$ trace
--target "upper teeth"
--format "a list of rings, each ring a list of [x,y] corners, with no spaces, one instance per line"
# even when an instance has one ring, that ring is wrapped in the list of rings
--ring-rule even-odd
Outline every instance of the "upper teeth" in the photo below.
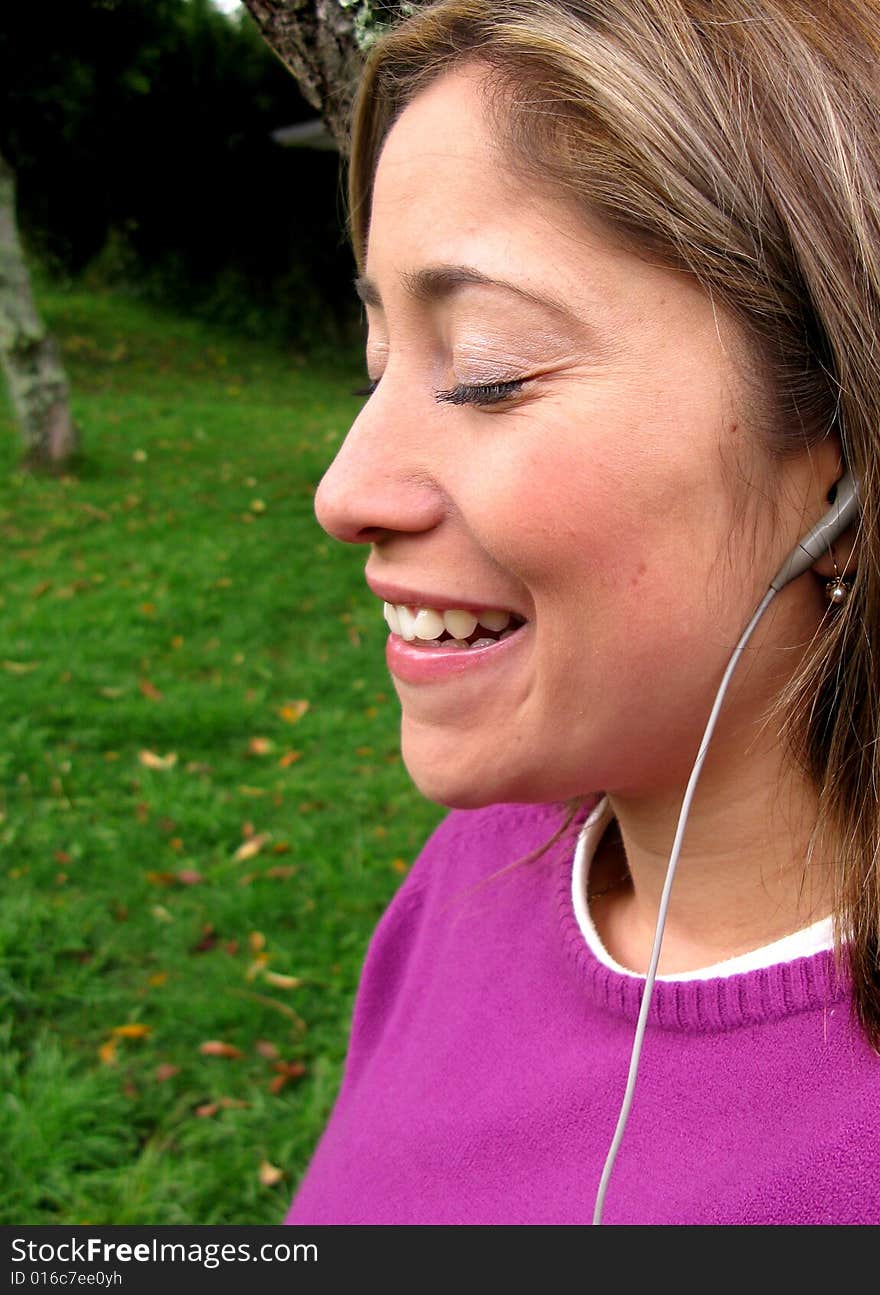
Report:
[[[442,611],[428,607],[414,607],[406,605],[393,605],[386,602],[384,606],[384,616],[390,630],[410,642],[417,638],[428,641],[438,639],[446,630],[454,639],[463,640],[473,633],[478,624],[497,633],[505,629],[511,621],[511,614],[507,611],[486,609],[477,613],[456,609]]]

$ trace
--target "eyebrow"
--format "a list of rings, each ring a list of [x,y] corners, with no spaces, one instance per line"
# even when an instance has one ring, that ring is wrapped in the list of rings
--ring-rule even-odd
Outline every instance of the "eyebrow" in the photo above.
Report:
[[[520,285],[492,277],[471,266],[450,264],[425,267],[413,272],[401,271],[400,279],[405,291],[417,301],[423,304],[433,304],[447,299],[461,286],[474,284],[502,288],[533,304],[550,309],[570,319],[575,317],[562,301],[536,293]],[[383,305],[379,291],[373,280],[366,276],[357,276],[354,281],[355,291],[364,304],[382,310]]]

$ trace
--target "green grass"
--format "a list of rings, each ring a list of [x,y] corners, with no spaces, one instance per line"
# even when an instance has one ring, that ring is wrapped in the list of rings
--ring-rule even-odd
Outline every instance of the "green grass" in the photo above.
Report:
[[[398,706],[383,662],[384,625],[363,580],[364,551],[336,544],[319,530],[312,513],[313,490],[360,403],[350,392],[364,381],[360,357],[344,355],[334,367],[247,343],[117,296],[43,292],[40,306],[65,352],[85,454],[75,474],[49,480],[18,473],[19,448],[7,407],[0,408],[0,703],[0,1022],[0,1222],[7,1224],[262,1224],[279,1222],[326,1119],[339,1083],[353,996],[369,933],[441,810],[415,793],[398,756]],[[235,1056],[205,1055],[208,1040],[231,1045]],[[260,1181],[263,1162],[283,1172],[273,1185]],[[284,1062],[306,1069],[282,1084]]]

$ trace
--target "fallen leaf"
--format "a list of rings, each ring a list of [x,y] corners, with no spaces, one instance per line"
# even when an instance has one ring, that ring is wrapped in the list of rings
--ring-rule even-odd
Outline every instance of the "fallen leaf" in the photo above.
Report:
[[[151,974],[148,978],[148,984],[152,987],[160,987],[167,982],[169,975],[168,971],[160,971]]]
[[[117,1047],[117,1043],[115,1039],[109,1039],[99,1047],[99,1057],[102,1064],[109,1065],[114,1065],[117,1061],[116,1051]]]
[[[268,953],[260,953],[247,969],[245,974],[247,981],[253,981],[257,976],[262,974],[269,959]]]
[[[37,599],[41,597],[52,588],[52,582],[48,580],[44,580],[35,586],[31,591],[31,597]]]
[[[410,866],[406,860],[402,858],[396,858],[392,860],[391,865],[392,869],[399,873],[403,874],[407,872]]]
[[[141,750],[138,757],[141,764],[148,768],[156,770],[166,770],[172,768],[177,763],[178,757],[177,752],[170,752],[163,756],[157,754],[149,750]]]
[[[233,856],[234,861],[239,862],[248,860],[259,854],[270,838],[270,833],[260,833],[247,839],[238,847]]]
[[[200,953],[209,951],[214,948],[218,940],[218,936],[212,924],[208,923],[203,926],[203,932],[201,937],[197,943],[190,948],[190,953]]]
[[[137,1039],[146,1037],[152,1033],[152,1027],[143,1023],[128,1023],[112,1028],[112,1035],[118,1038]]]
[[[200,1053],[207,1056],[214,1056],[232,1059],[236,1059],[241,1057],[242,1053],[240,1049],[233,1045],[219,1040],[210,1040],[201,1044],[199,1048]]]
[[[248,743],[248,752],[253,755],[262,756],[269,754],[273,749],[274,745],[271,740],[265,737],[256,736],[251,738]]]
[[[176,880],[175,874],[169,871],[154,871],[150,870],[145,874],[147,882],[152,885],[167,886],[173,885]]]
[[[154,1074],[154,1078],[157,1083],[165,1082],[179,1073],[181,1067],[168,1063],[162,1063],[156,1067]]]
[[[145,698],[149,700],[157,701],[162,699],[163,693],[148,679],[140,679],[139,686],[140,691]]]
[[[259,1165],[259,1181],[264,1186],[270,1187],[278,1184],[284,1176],[284,1171],[280,1168],[265,1160]]]
[[[272,853],[276,855],[289,853],[291,848],[289,841],[279,841],[272,848]]]
[[[248,939],[249,947],[253,953],[258,953],[264,949],[267,943],[265,935],[259,931],[254,931],[249,934]]]
[[[268,878],[277,879],[289,879],[297,874],[299,868],[295,865],[276,865],[267,869],[262,875]]]
[[[261,797],[267,794],[266,789],[245,785],[240,785],[238,789],[241,794],[247,797]]]
[[[202,1104],[194,1109],[194,1113],[197,1117],[204,1118],[210,1117],[217,1113],[219,1107],[216,1102]]]
[[[268,1060],[274,1060],[278,1058],[280,1054],[277,1046],[270,1041],[264,1040],[258,1040],[255,1045],[255,1049],[259,1055]]]
[[[261,499],[253,499],[250,504],[251,511],[255,513],[261,513],[266,511],[266,503]]]
[[[4,660],[3,665],[4,669],[13,674],[22,675],[29,673],[38,668],[40,662],[22,662],[10,660]]]
[[[190,886],[200,884],[203,880],[202,875],[195,869],[183,869],[176,874],[176,878],[179,883],[183,885]]]
[[[302,983],[301,977],[299,978],[267,970],[263,972],[263,979],[268,983],[278,988],[290,990],[298,988]]]
[[[170,923],[174,921],[173,915],[163,905],[154,905],[151,911],[155,919],[164,923]]]
[[[278,1061],[273,1068],[278,1072],[270,1082],[268,1086],[270,1093],[277,1094],[289,1083],[303,1076],[308,1070],[302,1062],[294,1062]]]
[[[279,716],[287,723],[296,723],[307,713],[310,708],[309,700],[301,699],[286,702],[281,706],[278,712]]]
[[[285,768],[289,767],[298,761],[302,758],[302,752],[295,750],[287,750],[279,759],[278,763],[280,767]]]

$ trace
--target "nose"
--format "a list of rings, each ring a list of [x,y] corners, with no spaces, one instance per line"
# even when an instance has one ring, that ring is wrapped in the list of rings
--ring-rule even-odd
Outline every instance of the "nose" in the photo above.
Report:
[[[331,536],[348,543],[377,543],[391,534],[420,532],[433,528],[444,514],[442,495],[434,479],[413,431],[417,420],[393,413],[377,391],[368,401],[350,429],[340,449],[319,483],[313,502],[319,525]]]

